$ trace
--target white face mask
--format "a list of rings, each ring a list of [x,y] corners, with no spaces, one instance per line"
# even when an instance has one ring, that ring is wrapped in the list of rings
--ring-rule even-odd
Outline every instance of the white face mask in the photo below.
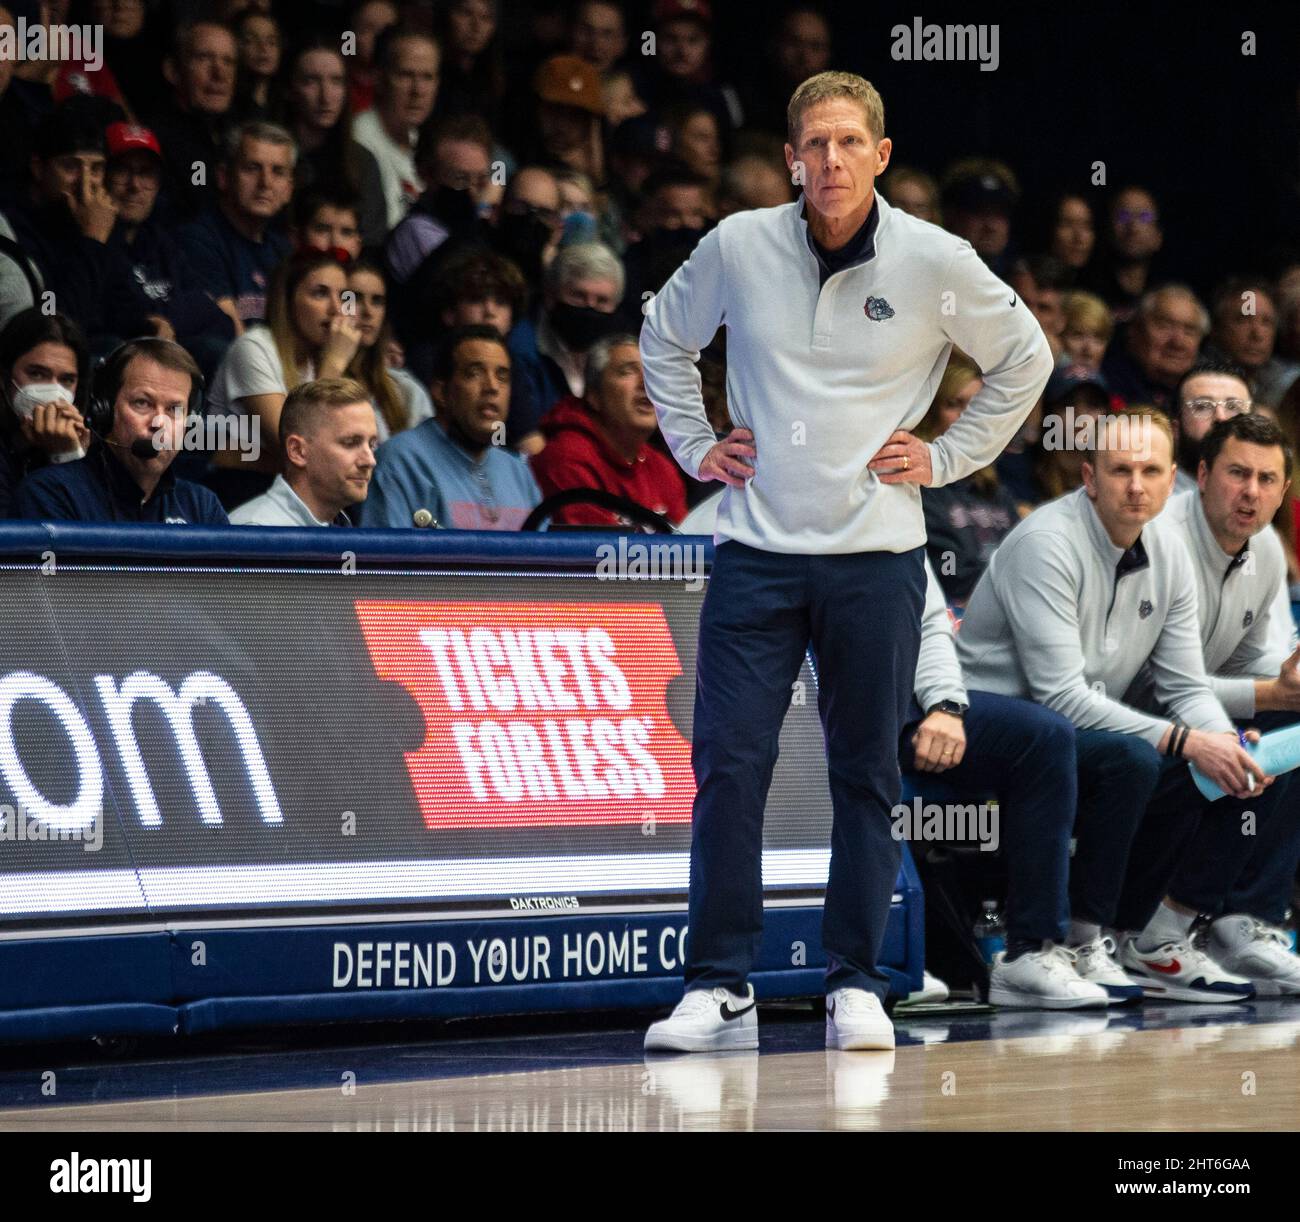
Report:
[[[30,419],[39,405],[59,402],[71,405],[74,401],[73,393],[59,383],[30,383],[19,388],[15,383],[12,399],[13,409],[20,418]]]

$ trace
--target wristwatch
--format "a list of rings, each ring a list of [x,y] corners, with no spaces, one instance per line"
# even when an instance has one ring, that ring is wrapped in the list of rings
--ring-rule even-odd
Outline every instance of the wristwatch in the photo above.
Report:
[[[969,708],[969,704],[945,699],[934,704],[925,711],[927,716],[937,711],[945,713],[962,719]]]

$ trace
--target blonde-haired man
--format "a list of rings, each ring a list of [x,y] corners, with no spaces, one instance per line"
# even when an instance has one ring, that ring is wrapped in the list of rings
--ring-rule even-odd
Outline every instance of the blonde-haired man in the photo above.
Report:
[[[674,455],[690,476],[722,482],[714,567],[701,618],[694,728],[695,798],[685,996],[670,1018],[650,1028],[646,1049],[688,1051],[758,1046],[749,973],[762,929],[762,813],[790,692],[809,644],[816,654],[834,819],[822,934],[827,957],[827,1045],[838,1049],[893,1048],[893,1029],[882,1007],[889,976],[877,965],[901,853],[888,817],[901,792],[896,750],[916,667],[925,592],[923,518],[918,487],[950,483],[992,462],[1028,413],[1052,370],[1051,356],[1038,322],[965,242],[891,207],[873,188],[892,155],[879,93],[860,76],[827,71],[800,84],[788,104],[787,166],[803,197],[793,204],[738,213],[720,222],[649,304],[641,341],[646,386]],[[914,436],[955,343],[985,369],[985,385],[958,423],[930,444]],[[725,321],[728,335],[728,407],[738,427],[719,442],[706,417],[696,360]],[[862,634],[862,606],[873,609],[870,638]]]
[[[365,501],[376,464],[377,428],[375,411],[364,387],[352,379],[334,378],[306,382],[295,388],[285,400],[278,425],[284,467],[267,492],[236,508],[229,516],[232,525],[324,527],[353,525],[345,509]]]

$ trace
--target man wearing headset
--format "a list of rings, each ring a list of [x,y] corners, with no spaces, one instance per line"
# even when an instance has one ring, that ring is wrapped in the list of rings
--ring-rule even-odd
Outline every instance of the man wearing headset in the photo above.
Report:
[[[150,337],[130,341],[114,351],[95,373],[87,422],[94,437],[88,454],[83,459],[36,471],[18,487],[16,517],[43,521],[124,522],[226,525],[229,521],[216,496],[205,487],[177,478],[169,469],[183,441],[188,414],[201,406],[203,383],[199,368],[188,352],[176,342]]]

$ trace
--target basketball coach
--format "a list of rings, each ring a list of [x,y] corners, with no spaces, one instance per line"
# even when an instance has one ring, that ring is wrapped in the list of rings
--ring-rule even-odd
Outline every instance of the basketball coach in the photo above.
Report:
[[[648,306],[640,341],[646,387],[676,461],[694,478],[724,482],[717,522],[715,561],[701,615],[692,759],[696,779],[684,999],[646,1034],[646,1050],[697,1051],[757,1047],[757,1018],[748,977],[762,934],[762,817],[786,710],[808,646],[814,653],[833,807],[832,845],[822,924],[827,967],[827,1047],[892,1049],[895,1034],[882,1006],[888,980],[877,964],[902,850],[891,834],[891,810],[901,796],[896,744],[911,700],[925,590],[921,486],[943,486],[991,463],[1015,433],[1044,387],[1053,364],[1046,338],[1026,305],[985,267],[968,243],[889,206],[873,187],[890,160],[881,96],[867,80],[849,73],[825,72],[801,83],[788,104],[787,165],[804,194],[797,203],[731,215],[711,231]],[[955,343],[983,369],[984,387],[957,423],[929,445],[909,432],[924,416]],[[727,328],[727,403],[736,428],[720,442],[707,421],[696,361],[722,325]]]

